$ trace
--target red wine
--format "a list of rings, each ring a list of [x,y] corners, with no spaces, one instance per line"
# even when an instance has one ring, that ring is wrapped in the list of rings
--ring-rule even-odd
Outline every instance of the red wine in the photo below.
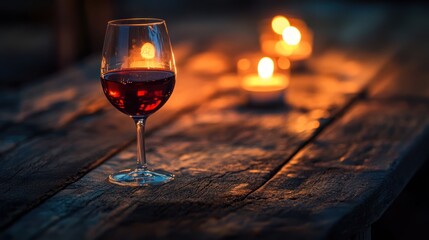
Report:
[[[173,90],[175,83],[175,74],[169,71],[153,70],[124,70],[120,71],[114,71],[104,74],[101,79],[103,89],[106,96],[113,106],[125,114],[132,116],[147,116],[153,113],[162,107],[169,98]]]

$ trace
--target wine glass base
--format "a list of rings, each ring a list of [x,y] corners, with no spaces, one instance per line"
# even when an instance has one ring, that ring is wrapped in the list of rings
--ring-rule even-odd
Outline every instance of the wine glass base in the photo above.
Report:
[[[141,186],[145,186],[158,185],[166,183],[174,180],[174,175],[168,172],[153,170],[155,171],[149,170],[138,169],[130,170],[132,169],[128,169],[115,173],[109,176],[109,182],[119,185],[124,186],[134,186],[132,187]]]

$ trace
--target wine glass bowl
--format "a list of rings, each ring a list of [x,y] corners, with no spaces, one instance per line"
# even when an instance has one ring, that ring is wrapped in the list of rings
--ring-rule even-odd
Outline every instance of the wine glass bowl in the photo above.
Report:
[[[156,70],[128,70],[124,71],[115,71],[106,73],[101,79],[104,92],[110,103],[123,113],[135,118],[142,116],[146,116],[146,117],[160,109],[169,98],[173,90],[175,83],[175,76],[172,72]]]
[[[100,79],[104,93],[109,101],[114,107],[134,120],[137,131],[137,165],[135,169],[126,169],[109,176],[109,181],[115,184],[129,186],[143,186],[160,184],[168,182],[174,179],[174,175],[164,171],[154,171],[149,169],[146,161],[144,141],[144,130],[147,118],[162,107],[168,100],[174,88],[176,71],[174,57],[165,21],[161,19],[149,18],[136,18],[109,21],[107,27],[102,54]]]

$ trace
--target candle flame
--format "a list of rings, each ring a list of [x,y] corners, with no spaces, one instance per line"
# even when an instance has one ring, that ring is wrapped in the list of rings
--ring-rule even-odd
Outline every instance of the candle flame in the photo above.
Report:
[[[292,45],[298,45],[301,40],[301,33],[297,28],[292,26],[288,26],[283,30],[282,35],[283,39],[287,44]]]
[[[274,74],[274,67],[275,69],[274,61],[268,57],[264,57],[259,60],[258,65],[258,74],[253,74],[245,75],[241,84],[242,88],[247,91],[254,92],[264,92],[268,94],[272,94],[268,92],[282,91],[288,86],[289,80],[289,76],[284,74],[280,74],[278,73]]]
[[[271,77],[272,77],[274,70],[274,63],[272,59],[268,57],[265,57],[261,58],[258,64],[258,75],[262,78],[267,79]]]
[[[285,28],[289,26],[290,26],[290,24],[288,20],[284,16],[278,15],[279,16],[275,16],[272,20],[272,23],[271,23],[273,31],[278,34],[281,35]]]
[[[153,44],[149,42],[147,42],[142,45],[140,53],[142,57],[142,58],[147,59],[153,59],[155,56],[155,52],[156,52],[155,48]]]

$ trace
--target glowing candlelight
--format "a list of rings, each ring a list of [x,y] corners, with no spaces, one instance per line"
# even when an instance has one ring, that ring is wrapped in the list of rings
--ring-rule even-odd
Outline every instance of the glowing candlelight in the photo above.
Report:
[[[286,27],[290,26],[290,24],[288,20],[284,16],[278,15],[280,16],[275,16],[272,21],[271,25],[274,32],[278,34],[282,34],[282,33]]]
[[[155,56],[156,49],[152,43],[147,42],[143,44],[140,50],[140,54],[142,58],[147,59],[153,59]]]
[[[275,66],[273,60],[268,57],[264,57],[259,60],[257,69],[259,74],[249,74],[244,76],[242,83],[242,88],[246,94],[248,99],[249,103],[255,105],[269,105],[283,103],[284,92],[287,87],[289,83],[289,76],[284,74],[276,73],[274,71]],[[241,63],[239,60],[238,65],[243,64],[243,60]]]
[[[260,36],[261,50],[267,55],[275,57],[288,57],[292,61],[300,61],[309,57],[312,52],[312,45],[313,37],[311,32],[303,21],[293,18],[288,19],[283,16],[276,16],[271,20],[271,29],[265,28]]]
[[[137,47],[137,46],[130,50],[130,52],[129,56],[125,58],[123,64],[122,68],[139,68],[158,69],[163,67],[163,63],[158,61],[157,62],[155,58],[157,53],[155,47],[152,43],[148,42],[144,42],[141,46]]]
[[[301,34],[299,30],[296,27],[290,26],[288,27],[287,27],[283,30],[282,35],[283,40],[289,45],[297,45],[300,43],[301,39]]]

